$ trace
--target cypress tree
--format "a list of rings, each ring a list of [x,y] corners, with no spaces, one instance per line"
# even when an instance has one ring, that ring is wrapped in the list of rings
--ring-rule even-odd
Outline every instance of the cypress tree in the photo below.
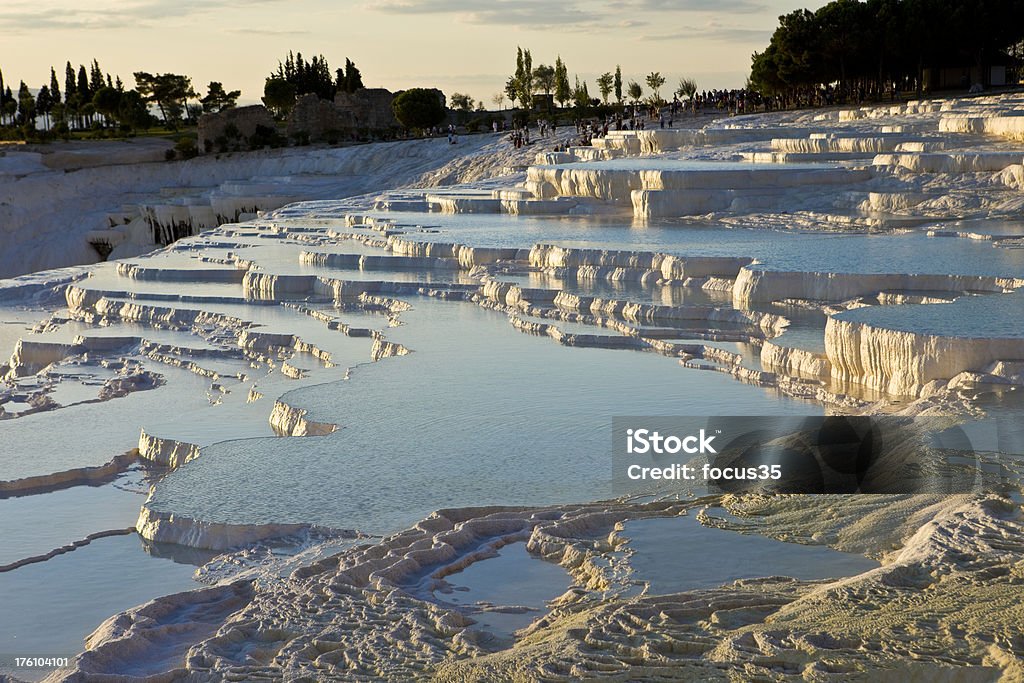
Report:
[[[104,87],[105,83],[103,73],[95,57],[90,67],[89,89],[91,97],[93,95],[99,90]]]
[[[66,64],[65,75],[65,85],[64,96],[66,104],[70,104],[77,92],[76,85],[75,72],[69,60]]]
[[[567,69],[559,54],[556,58],[555,69],[555,100],[559,102],[562,107],[571,99],[571,95],[570,86],[567,75]]]
[[[35,100],[24,81],[20,81],[18,96],[18,123],[31,125],[35,122],[36,104]]]
[[[61,102],[61,93],[54,68],[51,65],[51,70],[49,88],[51,99],[55,104]]]
[[[46,129],[49,129],[49,115],[52,110],[52,101],[48,85],[44,84],[39,90],[35,102],[37,111],[44,115],[44,122]]]
[[[516,99],[520,99],[520,106],[524,106],[525,102],[522,95],[522,84],[525,77],[524,58],[522,47],[517,47],[517,52],[516,69],[514,75],[514,79],[517,96]]]
[[[91,101],[91,91],[86,70],[84,65],[80,65],[78,72],[77,83],[77,93],[81,102],[83,103]]]
[[[364,88],[360,71],[350,59],[346,58],[345,71],[345,90],[350,93],[354,92],[359,89]]]
[[[303,94],[307,92],[306,85],[306,68],[300,51],[296,56],[295,61],[295,71],[294,82],[297,87],[298,94]]]
[[[0,102],[2,102],[2,110],[4,115],[13,121],[17,111],[17,102],[9,85],[7,86],[0,98]]]

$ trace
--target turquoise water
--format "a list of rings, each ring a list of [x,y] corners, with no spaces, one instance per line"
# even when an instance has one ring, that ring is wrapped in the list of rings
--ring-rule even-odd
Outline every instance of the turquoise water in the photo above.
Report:
[[[935,226],[939,229],[944,229],[990,235],[996,238],[1008,237],[1019,238],[1024,237],[1024,221],[1019,219],[1001,218],[995,219],[986,218],[982,219],[971,219],[959,221],[946,225]]]
[[[914,304],[895,306],[878,306],[847,311],[834,316],[839,319],[868,323],[890,329],[937,335],[973,338],[1024,338],[1024,291],[1019,290],[1008,294],[964,297],[947,304]]]
[[[444,578],[449,587],[444,591],[434,591],[432,597],[441,604],[459,609],[469,614],[476,623],[472,628],[490,633],[502,640],[511,638],[514,631],[524,628],[547,611],[546,603],[562,595],[572,583],[571,578],[561,566],[533,557],[527,552],[525,541],[503,546],[495,557],[473,563],[463,570]],[[485,607],[481,609],[480,603],[505,609],[499,611]]]
[[[674,159],[642,157],[623,157],[617,159],[560,164],[551,168],[563,169],[640,171],[654,168],[667,171],[725,171],[766,170],[777,173],[786,171],[817,170],[835,168],[837,164],[821,163],[799,163],[787,164],[783,167],[777,164],[739,161],[706,160],[700,159]]]
[[[850,576],[879,567],[878,563],[860,555],[839,552],[824,546],[809,546],[783,542],[757,535],[741,535],[736,532],[702,526],[693,516],[643,519],[626,522],[621,535],[628,539],[627,547],[635,552],[628,560],[634,571],[633,579],[648,583],[650,594],[663,594],[715,587],[735,580],[774,576],[785,576],[805,580],[810,580]]]
[[[123,474],[113,481],[100,486],[78,486],[48,493],[12,498],[0,499],[0,527],[3,533],[3,543],[0,547],[0,565],[11,563],[21,559],[45,554],[54,549],[79,540],[99,530],[122,529],[134,526],[138,517],[139,509],[148,491],[148,485],[137,470]]]
[[[0,573],[0,593],[3,597],[3,608],[0,612],[0,643],[4,647],[3,660],[14,656],[73,657],[84,648],[83,639],[111,615],[163,595],[203,587],[191,578],[196,567],[164,559],[156,559],[145,553],[138,537],[133,534],[99,539],[84,547],[40,564],[30,565],[8,573]],[[20,678],[41,678],[45,670],[13,672]]]
[[[689,221],[654,220],[641,224],[620,216],[588,216],[534,217],[499,214],[432,214],[428,216],[377,212],[371,215],[394,218],[399,223],[414,224],[425,222],[441,229],[436,233],[416,233],[409,238],[424,241],[467,243],[482,246],[528,248],[537,243],[589,248],[656,251],[685,256],[744,256],[758,259],[761,268],[786,271],[864,273],[913,273],[1024,276],[1024,250],[995,248],[990,242],[928,237],[926,229],[904,234],[827,233],[734,228]]]
[[[81,285],[109,292],[131,291],[140,301],[234,315],[271,332],[294,334],[330,352],[338,366],[328,370],[307,354],[291,359],[292,365],[310,370],[310,377],[294,381],[273,368],[236,357],[198,360],[199,365],[247,375],[246,381],[223,380],[227,396],[211,391],[209,379],[157,364],[168,385],[117,400],[0,422],[0,480],[102,463],[136,445],[140,430],[205,445],[202,456],[157,483],[152,504],[157,511],[228,523],[305,522],[382,534],[404,529],[439,508],[497,504],[540,505],[590,501],[612,497],[612,418],[617,415],[737,415],[793,416],[822,414],[822,407],[739,382],[726,374],[682,368],[676,359],[636,351],[569,348],[512,330],[505,315],[465,303],[404,296],[415,306],[391,328],[385,315],[321,310],[355,326],[374,327],[413,353],[371,364],[368,338],[350,338],[295,310],[246,301],[241,285],[120,278],[110,264]],[[550,217],[377,213],[417,227],[395,228],[411,239],[524,248],[540,243],[607,249],[657,251],[686,256],[748,256],[771,270],[864,273],[935,273],[1024,277],[1024,250],[994,248],[990,242],[926,237],[925,228],[906,234],[844,234],[736,228],[699,220],[634,221],[621,215]],[[166,558],[189,556],[142,545],[135,535],[103,539],[72,553],[0,575],[0,641],[5,651],[70,656],[81,649],[83,636],[112,613],[169,592],[194,588],[191,565]],[[691,518],[636,520],[625,525],[635,577],[656,593],[713,587],[740,578],[779,574],[809,579],[852,575],[878,565],[862,557],[703,527]],[[110,484],[0,500],[1,563],[40,553],[103,529],[133,525],[146,485],[133,473]],[[453,591],[431,597],[475,612],[478,627],[505,638],[537,617],[570,583],[564,569],[530,557],[519,543],[448,578]],[[353,240],[332,241],[313,227],[384,236],[331,221],[290,218],[291,236],[244,226],[203,253],[216,259],[252,258],[265,273],[424,283],[468,282],[463,273],[337,269],[301,265],[301,251],[382,254]],[[905,329],[977,336],[1023,336],[1021,294],[967,299],[947,306],[874,307],[843,314]],[[731,306],[731,294],[626,283],[568,281],[565,288],[576,293],[658,303]],[[290,404],[309,411],[308,418],[340,425],[340,431],[325,437],[274,438],[266,419],[280,394]],[[130,334],[191,349],[216,345],[186,332],[115,323],[103,329],[74,322],[43,338],[69,340],[75,334]],[[779,165],[677,160],[657,163],[669,172],[761,170],[775,174],[836,167],[832,164]],[[977,424],[978,443],[1021,443],[1018,402],[1000,401],[998,417]],[[821,351],[824,315],[783,310],[794,322],[779,342]],[[155,268],[229,268],[203,260],[185,243],[136,263]],[[30,317],[0,309],[0,363]],[[635,171],[652,166],[650,158],[582,164],[579,168]],[[1019,220],[958,225],[997,235],[1020,234]],[[541,273],[507,276],[525,285],[555,288],[564,285]],[[744,353],[744,366],[758,368],[755,351],[745,344],[718,341],[717,347]],[[475,610],[477,601],[528,608],[517,613]],[[546,320],[567,331],[611,335],[608,330]],[[253,384],[267,396],[252,404],[245,401]],[[680,323],[680,339],[705,324]],[[207,326],[216,343],[233,344],[230,334],[216,334]],[[323,203],[324,212],[342,214],[341,203]],[[81,393],[68,384],[58,394],[73,398]],[[739,327],[713,322],[712,327],[734,331]]]
[[[570,277],[563,280],[555,278],[544,273],[531,272],[523,275],[497,275],[495,279],[505,282],[509,282],[525,287],[547,289],[564,289],[580,295],[674,306],[687,305],[712,306],[732,308],[732,292],[726,292],[674,285],[641,284],[635,281],[585,280],[576,280]]]
[[[27,330],[35,323],[46,318],[48,314],[41,311],[33,311],[0,306],[0,365],[7,363],[16,346],[19,339],[25,335]]]
[[[149,416],[166,414],[172,404],[178,416],[210,406],[204,392],[211,382],[185,370],[164,366],[159,369],[168,382],[153,389],[135,392],[127,396],[100,403],[82,404],[0,422],[0,480],[10,480],[53,473],[76,468],[101,465],[138,446],[141,428]]]
[[[223,522],[307,522],[383,533],[398,530],[438,508],[494,504],[535,505],[600,499],[611,495],[611,418],[619,414],[821,414],[821,406],[787,399],[766,390],[736,382],[726,374],[685,369],[672,358],[641,352],[561,347],[547,338],[521,334],[511,328],[505,316],[470,304],[411,298],[415,309],[400,316],[404,324],[388,331],[389,338],[414,350],[412,354],[356,368],[350,380],[300,389],[283,397],[288,403],[308,409],[310,419],[341,424],[340,431],[325,437],[241,440],[218,444],[205,450],[203,456],[168,476],[157,489],[152,504],[155,509]]]

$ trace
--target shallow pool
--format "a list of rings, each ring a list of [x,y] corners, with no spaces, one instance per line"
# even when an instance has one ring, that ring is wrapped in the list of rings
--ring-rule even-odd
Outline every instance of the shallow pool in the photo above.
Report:
[[[879,567],[879,563],[860,555],[840,552],[824,546],[812,546],[787,543],[754,534],[748,535],[701,525],[694,516],[643,519],[626,522],[621,535],[628,539],[628,547],[633,553],[629,558],[634,580],[646,582],[652,595],[715,587],[739,579],[779,576],[810,580],[851,576]]]
[[[710,414],[799,415],[822,414],[820,405],[788,399],[766,389],[739,383],[726,374],[682,368],[674,358],[636,351],[562,347],[548,338],[521,334],[511,328],[506,316],[471,304],[412,297],[413,310],[402,314],[403,326],[388,330],[388,338],[412,349],[412,354],[356,368],[350,380],[308,387],[284,395],[283,401],[309,410],[308,419],[339,424],[340,431],[324,437],[240,440],[211,445],[201,457],[168,476],[158,487],[151,505],[157,510],[222,522],[305,522],[384,533],[401,529],[439,508],[493,504],[538,505],[600,499],[611,496],[613,415]]]

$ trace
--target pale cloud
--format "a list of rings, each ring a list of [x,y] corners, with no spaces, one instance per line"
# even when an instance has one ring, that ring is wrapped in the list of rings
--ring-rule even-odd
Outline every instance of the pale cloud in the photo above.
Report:
[[[636,28],[650,23],[643,15],[707,12],[748,13],[763,11],[766,6],[753,0],[596,0],[589,2],[581,0],[563,0],[557,3],[550,0],[492,0],[484,4],[476,0],[387,0],[382,3],[367,5],[365,9],[392,14],[452,14],[465,23],[495,25],[507,25],[530,29],[542,29],[549,26],[572,29],[592,29],[603,30]]]
[[[289,36],[308,35],[312,33],[307,30],[272,29],[262,28],[235,28],[225,31],[228,33],[245,36],[255,36],[270,37]]]
[[[368,7],[377,11],[394,14],[453,14],[466,23],[496,25],[506,25],[535,28],[552,25],[567,26],[593,26],[599,23],[604,15],[591,11],[571,2],[558,3],[547,0],[493,0],[487,4],[465,0],[421,0],[416,2],[396,1],[382,3]]]
[[[650,34],[642,36],[642,40],[649,41],[675,41],[700,39],[712,41],[721,41],[742,44],[754,43],[758,44],[767,43],[772,35],[772,30],[736,26],[722,25],[716,22],[710,22],[703,26],[684,26],[672,31]]]
[[[285,0],[139,0],[134,2],[119,2],[108,4],[96,2],[87,5],[82,3],[45,2],[36,4],[18,3],[6,3],[0,7],[0,32],[10,33],[39,30],[87,30],[149,27],[167,19],[184,18],[221,10],[243,10],[254,5],[285,4]]]
[[[499,73],[455,74],[446,75],[446,80],[453,83],[476,83],[483,82],[503,84],[509,74]],[[415,82],[428,82],[437,78],[437,74],[429,73],[406,73],[401,76]]]
[[[751,13],[762,12],[768,8],[764,3],[751,0],[613,0],[608,6],[625,11],[634,10],[643,11],[672,12],[689,12],[740,13]]]

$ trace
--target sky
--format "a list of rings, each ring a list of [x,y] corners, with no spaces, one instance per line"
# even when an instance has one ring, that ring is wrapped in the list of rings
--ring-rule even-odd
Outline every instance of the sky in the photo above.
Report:
[[[0,70],[13,90],[22,79],[34,90],[49,80],[49,66],[55,66],[62,86],[65,61],[76,65],[98,59],[103,70],[133,85],[132,71],[185,73],[204,92],[209,81],[221,81],[227,90],[242,90],[240,104],[259,102],[265,78],[289,51],[324,55],[334,70],[350,57],[361,70],[365,86],[397,90],[412,87],[438,87],[448,94],[461,91],[493,108],[492,99],[515,68],[516,46],[530,49],[534,64],[552,64],[560,54],[572,79],[576,73],[597,97],[596,76],[621,64],[625,83],[657,70],[668,79],[661,95],[671,92],[682,75],[696,79],[700,89],[742,87],[749,72],[750,54],[766,47],[779,15],[805,5],[812,9],[824,3],[787,0],[391,0],[31,0],[1,0],[0,11]]]

